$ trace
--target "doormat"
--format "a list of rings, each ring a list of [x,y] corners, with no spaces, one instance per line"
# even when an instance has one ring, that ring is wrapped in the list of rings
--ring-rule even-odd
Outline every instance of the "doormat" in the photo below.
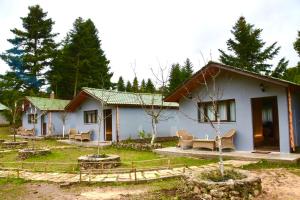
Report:
[[[268,151],[252,151],[251,153],[265,154],[268,154],[272,152]]]

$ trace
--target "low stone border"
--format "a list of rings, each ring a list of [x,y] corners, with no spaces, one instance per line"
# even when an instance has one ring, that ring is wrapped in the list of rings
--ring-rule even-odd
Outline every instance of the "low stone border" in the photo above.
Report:
[[[120,142],[118,143],[113,143],[113,146],[117,148],[125,148],[137,150],[144,151],[152,151],[153,149],[157,149],[162,148],[162,144],[160,143],[155,143],[152,145],[149,143],[124,143]]]
[[[51,150],[49,149],[21,149],[23,150],[19,150],[18,155],[19,158],[23,160],[24,160],[30,157],[38,155],[46,155],[51,153]]]
[[[107,157],[102,157],[96,158],[98,157],[92,157],[93,155],[80,156],[78,159],[79,166],[83,169],[109,169],[114,168],[120,165],[121,164],[120,160],[120,156],[116,155],[108,154]]]
[[[28,146],[28,141],[19,141],[15,142],[11,141],[6,141],[8,142],[3,142],[2,145],[3,148],[11,148],[9,149],[18,148],[23,148]]]
[[[223,182],[216,182],[199,179],[199,173],[193,173],[192,176],[185,176],[185,181],[187,190],[192,192],[196,194],[200,199],[211,200],[209,199],[221,200],[226,199],[235,200],[250,199],[257,196],[261,193],[262,189],[261,183],[261,179],[246,171],[242,170],[234,169],[237,171],[246,176],[246,178],[238,180],[233,180],[231,179],[227,181]]]

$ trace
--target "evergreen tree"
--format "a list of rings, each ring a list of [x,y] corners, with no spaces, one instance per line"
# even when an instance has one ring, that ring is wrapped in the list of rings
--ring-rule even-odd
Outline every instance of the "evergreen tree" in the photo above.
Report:
[[[127,81],[126,88],[125,87],[126,92],[132,92],[132,86],[130,82],[131,81]]]
[[[170,92],[174,91],[182,82],[183,80],[183,74],[181,70],[181,66],[177,63],[172,65],[169,77],[169,81],[168,90]]]
[[[271,76],[276,78],[280,78],[280,79],[284,78],[284,73],[286,72],[289,61],[285,60],[285,58],[282,58],[279,62],[277,66],[272,73]]]
[[[68,33],[63,43],[63,47],[49,74],[49,80],[52,89],[58,88],[57,95],[63,98],[70,98],[76,95],[79,90],[83,87],[91,87],[108,89],[112,87],[111,78],[114,73],[110,73],[109,61],[106,57],[103,50],[101,48],[101,42],[98,37],[98,31],[93,22],[89,19],[84,21],[81,17],[75,20],[73,25],[73,29]]]
[[[140,91],[141,93],[145,93],[146,91],[146,83],[144,79],[143,78],[141,82]]]
[[[132,87],[132,91],[135,92],[139,92],[139,85],[137,77],[135,77],[133,81]]]
[[[189,78],[193,75],[193,65],[190,60],[191,59],[187,58],[186,61],[185,61],[181,71],[182,71],[182,76],[183,80],[185,80]]]
[[[146,92],[149,93],[154,93],[156,91],[155,87],[150,78],[148,78],[146,85]]]
[[[222,50],[219,49],[220,53],[220,61],[225,64],[237,67],[251,71],[268,74],[272,65],[266,62],[268,61],[278,54],[280,47],[276,47],[277,43],[275,42],[271,45],[264,48],[265,44],[260,37],[261,35],[262,29],[258,29],[254,28],[254,25],[247,23],[244,17],[240,17],[234,26],[231,32],[235,38],[227,40],[227,48],[230,53],[226,53]]]
[[[300,58],[300,31],[298,31],[298,36],[295,42],[294,43],[294,48],[298,54]]]
[[[1,54],[1,58],[9,65],[12,71],[5,79],[12,78],[18,83],[15,88],[20,89],[30,90],[37,92],[44,83],[44,77],[42,70],[51,66],[56,53],[57,44],[54,41],[54,37],[58,34],[52,33],[52,27],[54,23],[51,18],[47,18],[47,12],[43,12],[42,8],[38,5],[28,7],[30,11],[26,17],[21,17],[23,28],[23,30],[15,28],[10,31],[14,34],[14,38],[8,40],[13,46],[12,48],[7,50],[6,53]]]
[[[125,86],[124,81],[122,77],[123,76],[120,76],[118,81],[117,84],[117,90],[120,91],[125,91]]]

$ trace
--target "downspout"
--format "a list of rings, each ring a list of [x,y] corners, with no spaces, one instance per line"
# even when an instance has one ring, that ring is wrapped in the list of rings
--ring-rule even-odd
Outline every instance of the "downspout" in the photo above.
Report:
[[[289,130],[290,147],[292,150],[292,152],[295,152],[295,147],[294,132],[293,121],[292,104],[291,89],[289,86],[287,89],[288,106],[288,114]]]
[[[119,108],[120,107],[116,106],[116,139],[118,143],[119,141]]]

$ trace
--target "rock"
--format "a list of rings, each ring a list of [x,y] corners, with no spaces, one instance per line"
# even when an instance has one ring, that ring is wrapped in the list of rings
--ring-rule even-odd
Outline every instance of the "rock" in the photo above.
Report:
[[[202,199],[207,200],[212,200],[212,196],[208,194],[203,194],[202,197]]]
[[[214,189],[210,191],[211,196],[218,198],[220,198],[224,196],[224,193],[221,191]]]
[[[196,186],[195,186],[193,191],[195,191],[193,192],[198,194],[202,191]]]
[[[230,195],[237,196],[241,195],[240,194],[240,192],[236,191],[230,191]]]
[[[258,190],[254,190],[253,194],[254,196],[255,197],[259,195],[260,193],[260,191]]]

